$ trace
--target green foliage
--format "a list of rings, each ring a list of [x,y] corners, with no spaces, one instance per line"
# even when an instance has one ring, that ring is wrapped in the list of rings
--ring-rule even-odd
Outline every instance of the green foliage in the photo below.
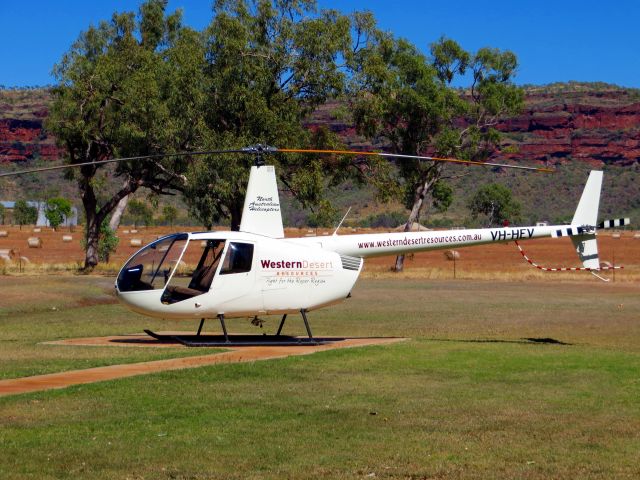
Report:
[[[4,224],[5,220],[6,211],[4,205],[0,204],[0,224]]]
[[[176,207],[170,204],[168,204],[163,207],[162,213],[163,211],[163,221],[173,227],[178,215],[178,211]]]
[[[100,225],[99,232],[99,236],[97,250],[98,259],[103,262],[108,262],[111,254],[115,252],[119,243],[119,239],[113,231],[109,228],[107,219]],[[82,249],[87,249],[86,233],[87,234],[85,226],[85,235],[81,240]]]
[[[51,227],[55,229],[64,222],[67,217],[72,213],[72,206],[70,201],[61,197],[57,197],[47,200],[44,214],[48,221]]]
[[[394,228],[404,224],[406,221],[406,212],[400,211],[396,211],[392,212],[385,212],[376,214],[372,214],[357,223],[360,227],[382,228]]]
[[[37,220],[38,214],[37,208],[29,205],[23,200],[19,200],[15,202],[13,213],[14,222],[21,226],[24,225],[35,224]]]
[[[336,227],[340,219],[338,211],[335,209],[329,201],[323,200],[315,211],[309,214],[307,218],[307,225],[312,228],[323,227]]]
[[[133,199],[128,202],[126,210],[129,218],[134,222],[134,226],[141,224],[148,226],[153,223],[153,212],[151,208],[145,203],[138,200]]]
[[[110,254],[115,252],[119,243],[119,240],[114,231],[111,230],[108,225],[108,222],[105,221],[101,226],[100,231],[100,236],[98,246],[98,257],[100,261],[107,262],[109,261]]]
[[[521,214],[521,205],[512,196],[511,190],[504,186],[496,183],[492,183],[479,188],[469,201],[468,206],[475,220],[480,214],[484,215],[487,219],[488,226],[501,225],[506,221],[513,222],[519,222]]]
[[[453,200],[453,190],[451,186],[446,182],[442,180],[437,180],[432,188],[431,195],[433,204],[437,211],[441,213],[445,212],[449,207]]]

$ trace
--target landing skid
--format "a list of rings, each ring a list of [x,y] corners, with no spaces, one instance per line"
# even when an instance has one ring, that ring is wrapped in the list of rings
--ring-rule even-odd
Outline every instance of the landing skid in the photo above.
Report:
[[[148,335],[162,342],[176,342],[189,347],[226,347],[259,346],[292,346],[321,345],[344,340],[344,338],[313,338],[313,339],[279,335],[280,336],[268,335],[227,335],[226,340],[224,335],[171,335],[159,334],[149,330],[143,330]]]
[[[283,316],[276,334],[271,336],[266,335],[229,335],[227,332],[224,315],[220,314],[218,317],[223,331],[223,335],[201,335],[202,328],[205,319],[201,319],[196,335],[165,335],[156,333],[149,330],[144,330],[144,332],[153,338],[163,342],[176,342],[189,347],[231,347],[254,346],[288,346],[321,345],[344,340],[344,338],[313,338],[306,315],[306,310],[300,310],[308,336],[307,338],[294,337],[281,334],[287,315]]]

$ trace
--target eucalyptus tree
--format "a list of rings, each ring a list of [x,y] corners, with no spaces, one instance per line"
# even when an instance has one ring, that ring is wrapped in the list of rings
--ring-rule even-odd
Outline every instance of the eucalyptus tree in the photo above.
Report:
[[[518,112],[523,106],[523,91],[512,83],[518,62],[513,52],[484,48],[473,54],[466,51],[452,40],[443,38],[431,45],[429,57],[408,41],[394,38],[388,34],[376,32],[374,41],[354,56],[354,69],[351,108],[358,131],[367,136],[387,145],[391,152],[408,155],[428,155],[436,157],[454,157],[467,160],[482,161],[487,158],[501,137],[494,127],[501,116]],[[410,211],[405,230],[418,220],[426,205],[430,204],[441,210],[446,209],[452,200],[452,189],[445,183],[447,168],[445,163],[404,159],[397,162],[398,183],[389,186],[389,192],[394,192]],[[472,84],[467,88],[454,88],[453,84],[460,78],[469,78]],[[402,270],[404,257],[400,255],[396,261],[396,270]]]
[[[372,23],[370,15],[358,14],[349,17],[332,10],[318,10],[315,1],[307,0],[217,0],[214,4],[214,17],[204,32],[206,55],[206,110],[204,120],[206,124],[204,149],[224,149],[260,143],[283,147],[334,146],[336,140],[327,130],[310,131],[305,125],[307,116],[330,98],[335,98],[343,93],[348,74],[348,60],[362,47],[359,43],[361,32]],[[188,176],[189,182],[185,197],[193,214],[207,226],[230,216],[232,230],[239,227],[249,169],[253,159],[244,155],[215,156],[191,165]],[[305,206],[316,204],[329,205],[321,200],[327,183],[336,182],[351,174],[358,177],[361,171],[356,163],[346,158],[334,158],[328,161],[315,157],[274,155],[269,161],[276,164],[280,182]]]
[[[471,212],[474,219],[482,215],[486,218],[488,226],[501,225],[506,221],[511,222],[516,222],[520,220],[521,210],[521,204],[513,198],[511,190],[505,186],[496,183],[492,183],[480,187],[469,200],[467,205]]]
[[[183,174],[186,160],[175,158],[136,160],[118,163],[115,167],[92,163],[115,157],[131,157],[190,149],[199,142],[203,96],[200,82],[204,54],[198,33],[181,25],[181,11],[166,15],[166,0],[148,0],[142,4],[137,16],[133,12],[115,13],[109,21],[104,21],[82,33],[54,69],[57,85],[52,89],[53,102],[46,126],[67,150],[69,164],[88,163],[83,166],[69,171],[69,176],[76,178],[86,218],[86,234],[84,243],[86,247],[85,269],[91,269],[99,262],[98,249],[101,227],[120,200],[141,188],[147,188],[160,195],[184,189],[186,179]],[[104,187],[106,176],[119,176],[122,182],[112,191]]]

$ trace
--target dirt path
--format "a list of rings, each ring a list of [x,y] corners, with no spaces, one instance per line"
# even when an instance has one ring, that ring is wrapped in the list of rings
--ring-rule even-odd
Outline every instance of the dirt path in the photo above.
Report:
[[[206,355],[93,368],[0,381],[0,396],[40,391],[121,378],[164,371],[191,368],[222,363],[230,363],[249,362],[310,354],[320,351],[342,348],[387,344],[405,340],[401,338],[352,338],[315,346],[290,346],[236,347],[224,352]],[[126,341],[117,345],[154,347],[169,346],[176,348],[175,344],[163,344],[156,341],[150,341],[146,336],[125,336],[123,337],[105,337],[67,340],[50,343],[60,344],[83,345],[114,345],[119,341]]]

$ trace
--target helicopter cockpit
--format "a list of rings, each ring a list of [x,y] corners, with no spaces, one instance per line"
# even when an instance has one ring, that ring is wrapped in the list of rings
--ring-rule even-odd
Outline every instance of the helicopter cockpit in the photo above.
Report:
[[[161,238],[145,247],[131,257],[119,273],[116,285],[120,293],[156,290],[163,290],[160,300],[165,305],[172,304],[207,293],[210,289],[216,274],[223,275],[250,271],[252,266],[254,245],[249,243],[228,242],[223,239],[189,240],[189,234],[179,233]]]

